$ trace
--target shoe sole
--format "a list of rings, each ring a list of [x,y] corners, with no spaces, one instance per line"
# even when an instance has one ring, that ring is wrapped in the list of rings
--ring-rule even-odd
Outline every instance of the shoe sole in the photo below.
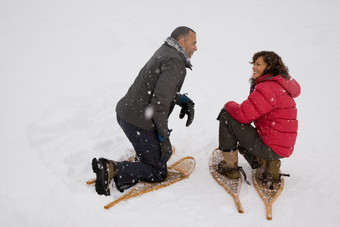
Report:
[[[108,188],[106,191],[107,185],[107,183],[105,184],[106,179],[108,178],[107,173],[107,169],[106,162],[102,159],[97,160],[96,158],[93,158],[92,163],[92,167],[93,171],[96,175],[96,182],[95,187],[98,194],[101,195],[109,196],[110,195],[110,191]]]

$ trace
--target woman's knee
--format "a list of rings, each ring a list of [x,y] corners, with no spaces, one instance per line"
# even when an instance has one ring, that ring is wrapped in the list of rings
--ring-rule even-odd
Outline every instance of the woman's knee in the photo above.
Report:
[[[226,111],[222,113],[220,117],[220,122],[226,123],[226,121],[228,121],[231,117],[231,115]]]

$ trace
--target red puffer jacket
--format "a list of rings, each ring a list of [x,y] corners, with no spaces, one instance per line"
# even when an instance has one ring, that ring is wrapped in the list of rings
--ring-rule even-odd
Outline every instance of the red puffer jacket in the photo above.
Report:
[[[274,77],[270,75],[265,75],[258,79],[257,79],[254,91],[249,95],[248,99],[240,104],[232,101],[226,103],[225,108],[232,117],[241,123],[247,124],[253,121],[262,141],[281,157],[289,157],[293,152],[298,130],[298,125],[296,104],[294,99],[300,95],[300,86],[297,81],[292,78],[288,80],[283,78],[279,75]]]

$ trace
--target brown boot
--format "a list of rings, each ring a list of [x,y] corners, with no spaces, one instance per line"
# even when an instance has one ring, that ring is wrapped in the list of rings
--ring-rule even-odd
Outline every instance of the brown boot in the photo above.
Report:
[[[222,152],[222,153],[224,160],[219,163],[218,166],[218,172],[219,172],[231,179],[235,179],[240,178],[240,174],[238,164],[238,150],[234,150],[230,151],[227,152],[223,151]]]
[[[257,157],[256,156],[256,161],[258,164],[258,168],[256,170],[256,174],[257,178],[262,179],[266,178],[265,177],[266,161],[267,160]]]
[[[266,164],[266,170],[267,178],[269,178],[271,180],[279,180],[280,176],[280,171],[281,161],[279,160],[274,160],[270,161],[267,161]]]
[[[256,171],[256,175],[260,180],[269,181],[276,181],[280,179],[280,171],[281,161],[279,160],[266,160],[259,158],[256,160],[260,163],[259,167]]]

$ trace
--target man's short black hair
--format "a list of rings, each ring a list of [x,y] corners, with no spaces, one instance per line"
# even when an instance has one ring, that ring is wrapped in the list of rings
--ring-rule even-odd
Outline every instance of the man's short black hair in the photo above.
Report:
[[[171,34],[171,37],[177,40],[178,42],[179,40],[179,39],[188,35],[190,31],[194,33],[195,34],[197,33],[192,29],[188,27],[184,26],[179,26],[181,27],[177,27]]]

